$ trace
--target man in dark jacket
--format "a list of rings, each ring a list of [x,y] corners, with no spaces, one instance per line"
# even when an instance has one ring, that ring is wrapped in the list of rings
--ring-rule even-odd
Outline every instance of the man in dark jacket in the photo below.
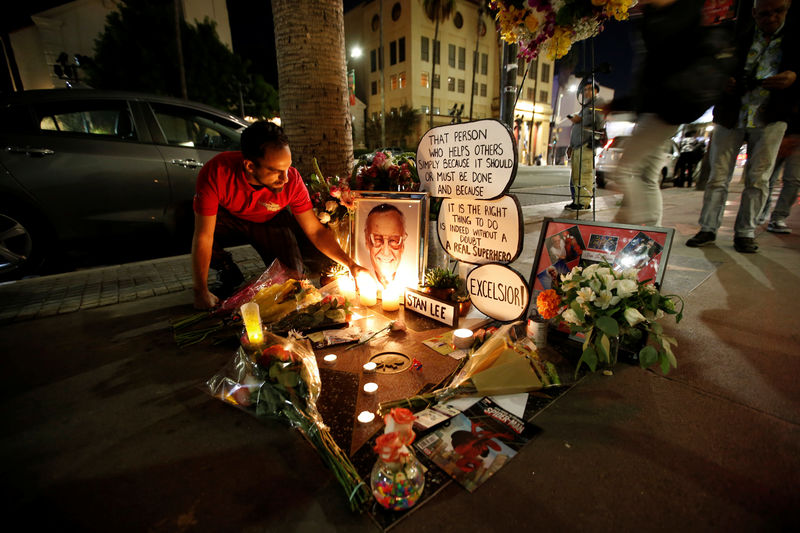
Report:
[[[756,25],[737,40],[737,75],[728,82],[725,94],[714,110],[715,128],[710,149],[711,173],[704,195],[704,200],[699,222],[701,230],[686,242],[687,246],[697,247],[712,243],[721,224],[737,154],[742,144],[747,142],[748,160],[744,173],[744,188],[734,228],[734,248],[741,253],[754,253],[757,249],[754,233],[757,219],[768,193],[768,181],[787,125],[786,119],[797,96],[797,42],[792,32],[783,31],[791,0],[756,0],[752,12]]]

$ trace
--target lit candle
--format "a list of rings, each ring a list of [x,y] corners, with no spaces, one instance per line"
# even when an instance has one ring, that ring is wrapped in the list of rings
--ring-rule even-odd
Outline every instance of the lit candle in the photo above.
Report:
[[[354,280],[349,276],[347,277],[342,277],[338,278],[338,282],[339,290],[341,294],[345,299],[354,304],[356,299],[356,289]]]
[[[365,393],[369,394],[373,394],[378,390],[378,386],[377,383],[371,382],[367,382],[369,383],[364,384],[363,389]]]
[[[474,334],[471,330],[462,328],[463,329],[458,329],[453,332],[453,343],[455,348],[460,349],[467,349],[471,347],[473,343],[474,338]]]
[[[338,359],[336,354],[328,354],[323,357],[324,362],[330,365],[332,365],[336,363],[337,359]]]
[[[260,344],[264,340],[260,313],[258,304],[254,302],[248,302],[250,303],[243,304],[240,309],[248,340],[250,344]]]
[[[357,418],[360,423],[364,423],[364,424],[372,422],[375,418],[375,414],[369,411],[364,411],[360,412]]]
[[[374,362],[371,361],[366,363],[363,366],[363,371],[366,373],[374,373],[378,365]]]
[[[361,274],[358,279],[358,288],[360,296],[360,302],[362,306],[367,307],[373,306],[377,304],[377,284],[371,276],[367,274]]]
[[[383,290],[382,302],[381,306],[383,311],[396,311],[399,309],[400,301],[400,291],[398,287],[393,284]]]

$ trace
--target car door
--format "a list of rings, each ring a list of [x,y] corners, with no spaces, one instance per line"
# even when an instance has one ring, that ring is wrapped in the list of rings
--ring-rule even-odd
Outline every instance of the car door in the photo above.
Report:
[[[17,182],[34,198],[43,214],[51,223],[60,238],[67,239],[122,236],[157,228],[162,224],[169,197],[168,177],[161,155],[155,146],[141,141],[141,124],[136,122],[125,99],[92,99],[80,100],[34,102],[30,107],[33,124],[2,140],[3,154],[2,162]]]
[[[240,149],[240,136],[246,124],[210,112],[202,108],[153,101],[148,103],[155,130],[153,134],[166,165],[170,183],[170,202],[178,229],[183,224],[193,225],[193,218],[191,206],[195,191],[196,178],[199,171],[206,162],[222,151],[236,150]]]

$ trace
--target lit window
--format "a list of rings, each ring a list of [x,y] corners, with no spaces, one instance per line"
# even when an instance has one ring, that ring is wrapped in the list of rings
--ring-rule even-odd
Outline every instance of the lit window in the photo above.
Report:
[[[421,86],[425,88],[429,88],[430,86],[429,72],[422,72],[421,75]]]
[[[405,72],[402,72],[398,74],[397,78],[398,82],[398,87],[403,90],[406,86],[406,76]]]
[[[390,78],[390,90],[396,90],[398,87],[398,79],[397,75],[391,75]]]

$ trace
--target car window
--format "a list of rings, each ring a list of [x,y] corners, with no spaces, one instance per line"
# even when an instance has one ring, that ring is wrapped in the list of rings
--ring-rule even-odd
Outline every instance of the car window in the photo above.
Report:
[[[238,149],[240,145],[240,138],[243,127],[235,122],[200,111],[166,104],[151,103],[152,107],[168,144],[180,146],[201,148],[221,151]]]
[[[127,102],[117,100],[97,101],[83,101],[50,102],[36,105],[35,110],[39,130],[45,133],[51,133],[73,135],[101,136],[126,140],[137,139],[136,133]]]

